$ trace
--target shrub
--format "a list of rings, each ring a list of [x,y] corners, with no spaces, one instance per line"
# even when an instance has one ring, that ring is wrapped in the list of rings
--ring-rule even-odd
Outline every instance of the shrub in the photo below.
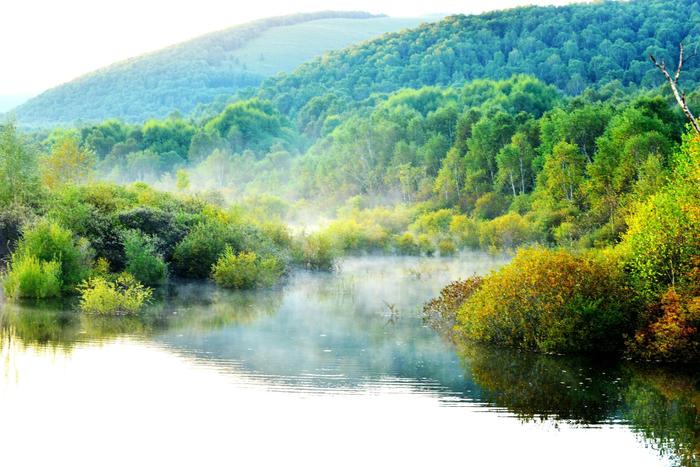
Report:
[[[448,238],[444,238],[439,241],[437,245],[438,250],[441,256],[453,256],[457,252],[457,248],[452,240]]]
[[[10,206],[0,209],[0,263],[11,253],[20,237],[23,226],[33,217],[33,213],[27,208],[20,206]]]
[[[448,232],[453,215],[453,211],[450,209],[441,209],[439,210],[425,213],[418,217],[412,225],[408,228],[417,233],[423,233],[431,235],[444,234]]]
[[[427,256],[431,256],[435,254],[436,249],[434,244],[431,238],[426,234],[420,234],[417,239],[417,244],[421,252],[427,255]]]
[[[700,355],[700,296],[681,296],[674,288],[669,288],[660,300],[660,316],[642,329],[637,331],[631,345],[632,354],[645,360],[686,361],[697,359]]]
[[[530,233],[527,221],[520,215],[516,213],[509,213],[487,222],[482,223],[480,229],[480,244],[482,248],[489,249],[500,250],[514,248],[528,242],[530,238]]]
[[[152,297],[152,290],[142,285],[131,275],[123,272],[112,281],[104,277],[97,276],[83,282],[80,287],[81,296],[80,303],[80,308],[83,312],[102,314],[130,314],[138,312]]]
[[[329,270],[333,268],[336,257],[336,253],[333,248],[332,243],[328,236],[321,233],[317,233],[308,236],[304,236],[298,243],[294,253],[296,262],[301,264],[310,269],[323,270]]]
[[[696,193],[691,197],[689,185],[655,195],[642,205],[628,221],[629,228],[620,247],[628,258],[627,263],[635,282],[635,286],[647,300],[655,300],[668,286],[681,285],[680,281],[692,267],[694,257],[700,255],[700,189],[695,188]]]
[[[413,234],[407,232],[403,234],[396,237],[394,243],[397,253],[405,255],[416,255],[420,253],[420,249],[417,243]]]
[[[126,229],[133,229],[138,230],[152,239],[151,242],[156,249],[164,255],[166,259],[171,257],[175,247],[185,236],[187,232],[186,225],[180,221],[171,213],[151,207],[143,206],[119,213],[118,218],[119,223]]]
[[[174,264],[177,272],[182,276],[192,278],[205,278],[210,275],[212,266],[228,245],[238,250],[242,249],[244,241],[244,232],[236,226],[226,224],[213,220],[209,220],[194,227],[176,247],[173,256]]]
[[[426,303],[423,308],[424,320],[434,329],[444,335],[451,336],[456,322],[456,314],[458,310],[462,305],[479,287],[482,281],[480,277],[475,276],[467,279],[455,281],[451,283],[442,289],[439,296]]]
[[[476,200],[473,212],[474,217],[478,219],[493,219],[502,214],[508,209],[508,201],[506,197],[500,194],[492,192],[488,192]]]
[[[228,246],[225,251],[214,265],[212,269],[212,277],[217,284],[223,287],[241,289],[246,289],[263,286],[271,286],[277,281],[283,272],[283,268],[281,262],[277,259],[273,257],[267,257],[261,258],[256,253],[252,252],[243,251],[237,254]]]
[[[520,250],[510,264],[486,277],[481,287],[460,308],[457,318],[459,328],[467,339],[514,346],[537,351],[566,353],[577,352],[613,351],[621,348],[624,333],[630,330],[633,319],[633,297],[617,265],[610,259],[542,249]]]
[[[153,240],[136,230],[131,230],[124,233],[124,248],[126,260],[126,271],[132,275],[140,282],[146,285],[156,285],[161,283],[167,278],[167,267],[161,256],[156,252]]]
[[[364,252],[385,249],[388,237],[387,231],[378,224],[367,220],[360,222],[354,219],[340,219],[332,222],[323,233],[331,239],[338,250],[345,252]]]
[[[71,232],[55,223],[47,220],[43,220],[31,228],[25,231],[17,249],[17,258],[34,257],[43,262],[57,261],[60,265],[60,276],[64,290],[70,291],[85,278],[89,276],[92,256],[86,241],[82,240],[76,242]]]
[[[61,293],[61,270],[60,263],[56,261],[42,261],[33,256],[15,256],[12,261],[10,267],[5,276],[3,285],[6,295],[11,298],[39,298],[58,297]]]
[[[459,246],[475,249],[479,247],[479,226],[478,222],[470,218],[466,215],[455,215],[452,220],[449,227],[450,234],[453,235],[458,242]]]

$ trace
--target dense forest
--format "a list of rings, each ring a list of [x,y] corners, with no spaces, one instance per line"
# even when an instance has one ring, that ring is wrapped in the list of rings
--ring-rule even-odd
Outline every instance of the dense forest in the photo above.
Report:
[[[623,351],[642,359],[688,360],[700,357],[698,266],[700,259],[700,142],[648,54],[675,65],[681,42],[690,50],[700,39],[700,10],[694,1],[606,2],[557,8],[522,8],[476,16],[457,16],[340,51],[304,65],[293,73],[273,79],[198,118],[176,115],[133,125],[117,120],[21,135],[12,123],[4,125],[0,147],[0,226],[12,252],[5,287],[9,296],[48,296],[83,291],[85,307],[99,309],[90,294],[101,291],[145,293],[137,284],[156,286],[171,274],[185,278],[211,278],[223,286],[243,288],[273,284],[292,267],[331,268],[336,255],[366,253],[448,256],[465,249],[512,252],[522,247],[512,264],[491,275],[454,284],[425,313],[446,319],[447,329],[476,340],[547,352]],[[700,111],[698,58],[688,58],[677,83],[686,91],[690,111]]]
[[[329,50],[337,49],[391,32],[418,25],[422,19],[404,19],[375,16],[360,12],[329,12],[307,13],[264,19],[208,34],[168,48],[114,64],[49,90],[25,103],[13,111],[20,125],[24,127],[41,127],[98,121],[108,118],[118,118],[130,122],[142,122],[150,118],[163,118],[172,112],[189,114],[215,102],[225,102],[240,89],[257,85],[267,77],[283,71],[290,71],[300,64]]]
[[[394,34],[331,54],[303,65],[293,73],[266,81],[258,92],[260,97],[272,100],[282,112],[296,118],[300,129],[312,133],[324,127],[324,121],[376,93],[389,93],[405,87],[415,88],[427,85],[459,85],[478,78],[501,79],[523,73],[532,75],[570,95],[577,95],[591,86],[616,82],[625,87],[653,87],[662,83],[662,77],[647,65],[649,52],[668,60],[674,58],[679,42],[695,44],[700,36],[700,5],[692,0],[650,0],[626,2],[599,2],[561,7],[533,7],[494,12],[476,16],[455,16],[408,31]],[[693,66],[686,71],[685,80],[690,83],[698,83],[700,74]]]

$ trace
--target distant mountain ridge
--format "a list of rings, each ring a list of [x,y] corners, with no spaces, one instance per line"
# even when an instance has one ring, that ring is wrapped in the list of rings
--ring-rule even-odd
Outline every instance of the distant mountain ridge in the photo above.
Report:
[[[13,110],[19,124],[28,127],[39,127],[97,121],[109,118],[118,118],[131,122],[140,122],[150,118],[161,118],[174,111],[186,114],[192,111],[199,105],[205,106],[219,99],[226,99],[242,88],[257,85],[267,77],[282,71],[290,71],[300,64],[329,50],[343,47],[390,32],[418,25],[423,20],[419,18],[400,19],[360,12],[326,11],[268,18],[210,33],[182,43],[113,64],[46,91]]]

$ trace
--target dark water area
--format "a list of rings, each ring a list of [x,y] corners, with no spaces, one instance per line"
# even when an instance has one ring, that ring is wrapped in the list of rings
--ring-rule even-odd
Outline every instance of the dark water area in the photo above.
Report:
[[[507,259],[474,254],[452,259],[400,258],[357,258],[345,260],[336,273],[297,272],[278,288],[251,292],[224,291],[206,283],[173,285],[141,315],[130,317],[90,317],[75,311],[75,303],[0,303],[0,457],[3,465],[314,465],[436,465],[442,463],[476,465],[632,465],[636,466],[697,465],[700,454],[700,374],[693,369],[645,367],[612,357],[592,359],[545,356],[473,345],[453,346],[424,323],[421,306],[451,280],[492,270]]]

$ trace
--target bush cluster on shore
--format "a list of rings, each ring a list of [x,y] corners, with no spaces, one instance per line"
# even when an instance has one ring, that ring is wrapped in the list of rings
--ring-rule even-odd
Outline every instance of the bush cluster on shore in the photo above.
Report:
[[[672,181],[664,188],[638,205],[627,220],[629,228],[618,245],[607,250],[577,253],[539,248],[520,250],[510,264],[486,276],[475,285],[474,278],[447,286],[439,297],[426,305],[425,314],[432,318],[439,317],[438,324],[461,338],[536,351],[560,353],[623,352],[641,360],[688,361],[700,359],[700,137],[687,137],[677,159]]]
[[[317,268],[331,268],[335,256],[325,242],[312,236],[292,238],[282,224],[246,216],[234,208],[224,209],[195,196],[180,196],[157,191],[144,184],[122,186],[106,183],[62,186],[45,195],[49,198],[42,201],[42,216],[23,222],[3,277],[4,292],[9,299],[54,297],[81,294],[81,309],[97,313],[133,313],[147,303],[152,287],[164,284],[169,277],[204,279],[210,278],[222,286],[238,288],[266,287],[274,284],[293,264],[308,265]]]

